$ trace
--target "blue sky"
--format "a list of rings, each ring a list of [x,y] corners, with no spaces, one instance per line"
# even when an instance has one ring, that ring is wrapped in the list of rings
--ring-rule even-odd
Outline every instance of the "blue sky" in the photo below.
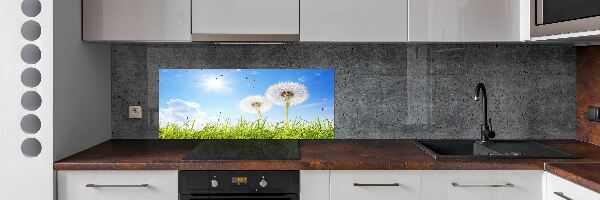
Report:
[[[159,98],[160,124],[163,125],[167,122],[172,122],[180,124],[187,118],[203,123],[227,119],[234,122],[241,116],[246,119],[254,120],[259,118],[257,114],[247,113],[240,109],[239,103],[243,98],[253,95],[264,95],[268,87],[279,82],[294,82],[304,85],[310,93],[309,98],[303,103],[290,107],[290,120],[299,116],[306,120],[311,121],[318,117],[333,120],[334,98],[334,71],[330,69],[160,69],[159,74]],[[284,120],[284,107],[274,105],[269,111],[263,113],[263,117],[270,122],[280,122]]]

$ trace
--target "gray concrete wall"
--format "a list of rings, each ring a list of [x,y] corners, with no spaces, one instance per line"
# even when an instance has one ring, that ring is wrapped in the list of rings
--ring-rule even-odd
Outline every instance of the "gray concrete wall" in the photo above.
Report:
[[[499,138],[508,139],[520,139],[575,138],[575,48],[568,45],[513,44],[315,44],[270,45],[155,44],[151,45],[113,45],[112,58],[112,123],[113,138],[158,138],[158,68],[335,68],[335,137],[340,139],[367,138],[478,138],[481,121],[481,103],[473,101],[475,85],[480,81],[487,85],[489,100],[489,115],[493,120],[493,126]],[[127,119],[127,109],[128,105],[142,105],[144,110],[144,119]]]

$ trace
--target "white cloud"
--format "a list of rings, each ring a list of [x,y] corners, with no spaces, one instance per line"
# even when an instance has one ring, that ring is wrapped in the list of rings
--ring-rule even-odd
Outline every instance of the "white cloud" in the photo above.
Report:
[[[298,107],[302,109],[311,108],[318,107],[324,105],[324,103],[308,103],[310,104],[305,104]]]
[[[304,76],[300,77],[296,80],[300,82],[305,82],[306,81],[306,77]]]
[[[179,125],[183,125],[185,123],[195,121],[195,129],[201,129],[203,124],[207,122],[208,118],[207,113],[203,112],[200,107],[200,104],[194,102],[190,102],[179,99],[170,99],[167,103],[167,107],[159,109],[159,121],[161,126],[170,123],[175,123]]]

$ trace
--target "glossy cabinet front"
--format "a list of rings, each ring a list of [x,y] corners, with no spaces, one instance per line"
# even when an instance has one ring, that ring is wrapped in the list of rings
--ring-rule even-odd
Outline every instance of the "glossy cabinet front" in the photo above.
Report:
[[[190,0],[83,0],[82,14],[83,24],[83,40],[88,41],[142,41],[146,42],[191,41],[190,29],[191,25],[191,15]]]
[[[129,171],[123,170],[70,170],[66,171],[57,171],[57,200],[130,200],[134,199],[153,200],[178,200],[178,172],[175,170],[133,170]]]
[[[407,40],[417,42],[474,42],[497,41],[518,41],[529,40],[529,16],[529,2],[524,0],[411,0],[409,3],[409,36]]]
[[[545,200],[596,200],[600,199],[600,194],[578,185],[572,182],[570,182],[555,175],[549,173],[545,173],[546,188],[545,189]]]
[[[421,176],[419,171],[407,170],[391,170],[387,171],[383,170],[333,170],[331,173],[331,180],[330,184],[331,192],[331,200],[362,200],[369,199],[378,200],[419,199],[421,188],[420,180]]]
[[[192,0],[192,33],[195,34],[289,34],[299,34],[299,20],[300,4],[299,0]]]
[[[525,171],[513,170],[443,170],[439,171],[423,171],[422,184],[423,185],[422,200],[498,200],[502,199],[527,200],[542,200],[542,193],[543,181],[542,183],[543,172],[534,170]]]
[[[301,189],[300,200],[362,200],[366,199],[383,200],[497,200],[503,199],[526,200],[543,200],[543,171],[539,170],[330,170],[321,170],[315,171],[307,170],[300,173]]]
[[[300,41],[317,42],[403,42],[407,41],[407,25],[408,19],[407,0],[302,0],[300,12],[301,33],[300,37]]]

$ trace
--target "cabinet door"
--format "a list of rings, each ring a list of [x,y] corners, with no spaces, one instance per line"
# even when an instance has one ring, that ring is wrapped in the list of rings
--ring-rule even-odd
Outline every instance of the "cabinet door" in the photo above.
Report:
[[[330,178],[330,170],[301,170],[300,173],[300,200],[329,200],[330,192],[329,188]]]
[[[129,200],[133,199],[154,200],[178,200],[178,176],[177,171],[166,170],[162,171],[151,170],[143,171],[125,171],[99,170],[93,171],[80,170],[76,171],[57,171],[57,192],[58,200]]]
[[[165,41],[191,41],[191,13],[190,0],[83,0],[83,39],[87,41],[154,41],[158,42]]]
[[[214,35],[223,37],[223,35],[246,35],[246,37],[253,35],[295,35],[296,39],[299,32],[299,0],[192,0],[192,31],[195,38],[198,37]],[[193,39],[197,41],[202,39]]]
[[[422,196],[422,200],[503,200],[507,199],[522,200],[542,200],[542,183],[543,171],[537,171],[533,170],[525,171],[512,171],[499,170],[481,171],[477,170],[469,171],[456,171],[452,170],[448,171],[423,171],[422,182],[423,187]]]
[[[409,2],[409,41],[426,42],[466,42],[489,41],[520,41],[529,39],[529,1],[523,0],[414,0]]]
[[[402,42],[407,40],[408,4],[407,0],[301,0],[300,41],[321,41],[344,42]]]
[[[574,183],[568,181],[550,173],[545,173],[546,179],[545,200],[564,200],[568,199],[577,200],[596,200],[600,199],[600,194],[578,185]]]
[[[331,200],[412,200],[419,200],[420,190],[420,171],[402,171],[392,170],[388,171],[368,170],[364,171],[360,170],[354,170],[350,171],[342,170],[332,170],[331,175],[330,187],[331,189]]]

